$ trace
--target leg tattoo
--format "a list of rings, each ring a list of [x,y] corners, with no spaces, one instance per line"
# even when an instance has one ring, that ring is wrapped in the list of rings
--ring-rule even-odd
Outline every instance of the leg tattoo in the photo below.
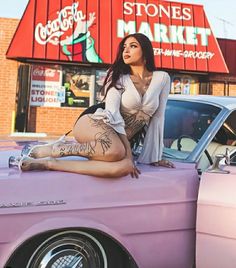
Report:
[[[55,147],[54,150],[54,154],[55,156],[59,154],[59,156],[64,157],[62,156],[76,155],[87,156],[91,157],[94,153],[95,155],[95,146],[96,146],[94,142],[84,142],[86,143],[78,144],[80,143],[70,144],[63,144]],[[59,153],[58,151],[59,149]]]
[[[97,133],[95,140],[100,143],[103,153],[104,156],[106,152],[111,147],[112,143],[112,141],[110,137],[111,132],[106,132],[104,133]]]
[[[95,132],[94,139],[95,140],[82,143],[73,143],[73,144],[62,142],[57,142],[53,144],[49,144],[41,146],[35,146],[30,153],[30,157],[35,158],[41,158],[50,156],[56,158],[56,157],[73,156],[71,155],[78,156],[84,156],[89,158],[95,155],[101,154],[105,155],[107,151],[111,148],[112,144],[112,137],[116,132],[109,126],[105,124],[100,120],[96,120],[90,119],[90,124],[99,131]],[[101,151],[103,152],[99,152],[99,148]]]
[[[95,137],[94,141],[87,142],[83,143],[67,144],[60,144],[56,145],[53,149],[53,156],[56,157],[59,155],[60,157],[72,155],[76,156],[80,155],[81,156],[91,157],[97,154],[98,154],[98,146],[100,145],[102,150],[102,154],[105,155],[107,151],[111,148],[112,144],[112,140],[111,136],[114,132],[115,131],[109,129],[109,130],[103,133],[99,132],[95,134]]]

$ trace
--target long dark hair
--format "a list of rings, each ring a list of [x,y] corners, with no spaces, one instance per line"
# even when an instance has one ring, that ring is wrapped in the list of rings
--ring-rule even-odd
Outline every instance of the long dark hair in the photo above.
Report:
[[[136,33],[125,36],[119,44],[115,61],[109,69],[103,85],[101,89],[101,92],[105,100],[108,90],[113,87],[117,88],[117,90],[123,90],[122,85],[117,85],[117,82],[120,76],[124,74],[130,74],[131,70],[130,66],[124,63],[122,54],[124,49],[124,43],[129,37],[133,37],[137,40],[141,47],[145,64],[146,69],[151,72],[156,70],[154,59],[154,55],[153,48],[151,42],[147,36],[141,33]],[[131,138],[130,143],[132,150],[136,150],[141,143],[143,143],[145,136],[146,132],[146,128],[145,126],[141,129]]]
[[[102,95],[106,94],[105,95],[104,100],[105,98],[107,93],[110,88],[113,87],[117,88],[118,90],[122,89],[122,87],[118,87],[117,82],[121,74],[130,74],[131,70],[130,66],[124,63],[122,54],[124,49],[124,44],[126,40],[130,37],[134,37],[137,40],[141,47],[144,59],[145,59],[145,66],[147,70],[151,72],[156,70],[154,59],[154,55],[153,48],[151,42],[147,36],[141,33],[135,33],[126,36],[123,38],[118,47],[116,58],[114,62],[109,69],[103,85],[101,89]]]

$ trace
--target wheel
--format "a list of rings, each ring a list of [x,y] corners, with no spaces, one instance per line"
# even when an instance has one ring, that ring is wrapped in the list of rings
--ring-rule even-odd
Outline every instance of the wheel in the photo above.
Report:
[[[94,237],[86,232],[80,231],[66,231],[54,235],[50,237],[38,246],[31,256],[27,264],[26,268],[91,268],[107,268],[107,257],[103,247],[99,241]]]

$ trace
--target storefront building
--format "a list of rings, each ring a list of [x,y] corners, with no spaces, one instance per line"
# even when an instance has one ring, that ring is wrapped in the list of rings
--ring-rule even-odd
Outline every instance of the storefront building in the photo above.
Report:
[[[67,0],[30,0],[6,53],[7,61],[19,68],[14,74],[17,82],[15,87],[8,87],[1,90],[5,95],[1,99],[1,109],[8,109],[9,117],[11,124],[0,128],[1,134],[16,132],[46,133],[50,135],[60,135],[70,130],[78,116],[85,108],[99,100],[100,96],[99,91],[110,64],[114,61],[118,44],[125,35],[136,32],[145,33],[153,43],[156,66],[169,72],[172,79],[171,94],[195,94],[234,95],[236,91],[234,86],[236,74],[229,77],[229,71],[217,41],[212,32],[202,6],[164,1],[147,1],[99,0],[83,0],[79,1]],[[5,102],[6,89],[10,95],[11,105]],[[0,19],[0,23],[5,23],[6,19]]]

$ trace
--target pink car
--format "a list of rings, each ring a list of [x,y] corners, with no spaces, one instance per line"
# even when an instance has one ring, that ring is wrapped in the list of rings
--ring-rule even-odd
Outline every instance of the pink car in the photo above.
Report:
[[[168,103],[166,113],[164,146],[164,157],[175,163],[176,169],[139,165],[142,172],[139,179],[134,179],[129,176],[117,179],[105,179],[63,172],[43,171],[35,171],[22,173],[16,168],[8,168],[8,160],[11,155],[19,156],[25,142],[1,141],[0,149],[0,267],[11,268],[155,268],[235,268],[236,260],[236,110],[236,98],[201,96],[195,97],[183,96],[170,96]],[[141,146],[134,154],[139,153]]]

